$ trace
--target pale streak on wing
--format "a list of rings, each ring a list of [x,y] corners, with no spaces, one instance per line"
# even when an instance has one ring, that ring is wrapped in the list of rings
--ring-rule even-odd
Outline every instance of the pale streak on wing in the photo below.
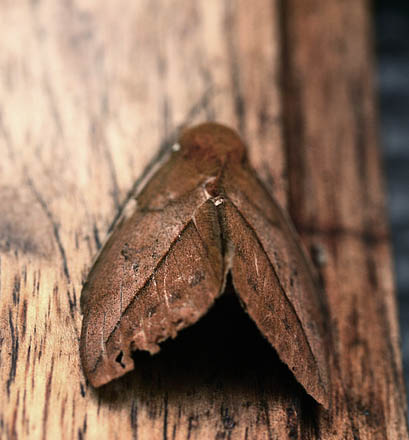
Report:
[[[120,315],[122,315],[123,309],[123,281],[121,277],[120,288]]]
[[[167,308],[169,308],[169,301],[167,289],[166,282],[167,274],[167,270],[166,268],[164,275],[164,280],[163,284],[164,284],[163,288],[163,292],[165,301]]]
[[[104,356],[106,352],[105,340],[104,335],[104,325],[103,325],[101,331],[101,350],[102,356]],[[104,311],[103,318],[103,324],[106,324],[105,323],[106,317],[106,313]]]
[[[258,277],[259,275],[259,270],[257,258],[257,257],[256,253],[254,257],[254,262],[257,275]]]

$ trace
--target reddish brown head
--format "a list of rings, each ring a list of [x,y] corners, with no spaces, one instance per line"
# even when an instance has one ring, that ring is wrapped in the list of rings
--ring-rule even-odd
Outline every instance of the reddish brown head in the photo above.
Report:
[[[210,122],[212,123],[204,123],[185,130],[181,135],[179,141],[184,158],[194,160],[197,167],[201,169],[203,164],[207,169],[210,164],[217,166],[227,162],[238,162],[242,161],[246,153],[244,143],[235,131],[221,124]]]

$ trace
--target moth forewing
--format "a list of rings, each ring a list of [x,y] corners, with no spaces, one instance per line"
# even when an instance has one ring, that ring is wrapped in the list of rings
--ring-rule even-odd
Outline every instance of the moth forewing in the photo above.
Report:
[[[81,343],[81,357],[85,372],[94,386],[99,386],[123,374],[133,368],[132,351],[145,350],[155,353],[159,350],[158,344],[169,337],[175,337],[178,331],[195,322],[206,312],[220,292],[223,280],[223,272],[219,228],[214,206],[204,198],[202,190],[198,187],[197,191],[191,192],[161,208],[141,210],[140,205],[134,215],[127,219],[114,231],[91,272],[85,290],[87,297],[84,308],[84,316]]]
[[[284,287],[277,263],[280,258],[280,250],[271,252],[271,246],[264,244],[270,233],[274,231],[266,224],[262,225],[267,229],[262,238],[247,218],[246,213],[240,212],[234,204],[226,200],[223,207],[226,229],[226,235],[233,244],[234,250],[232,265],[232,278],[234,287],[242,302],[246,311],[254,321],[261,332],[276,350],[280,358],[289,368],[296,378],[310,395],[324,406],[328,406],[328,383],[325,345],[322,333],[312,328],[310,324],[316,313],[308,315],[308,311],[298,314],[299,307],[294,304],[294,297],[297,293],[289,295],[288,290]],[[302,262],[293,260],[292,264],[299,271],[305,270]],[[273,252],[277,253],[273,263],[271,256]],[[286,264],[284,257],[280,264]]]

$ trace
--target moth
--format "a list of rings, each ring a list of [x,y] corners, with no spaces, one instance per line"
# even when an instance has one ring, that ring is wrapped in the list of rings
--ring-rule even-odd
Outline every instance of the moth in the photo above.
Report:
[[[260,182],[247,159],[245,146],[236,131],[216,123],[205,123],[184,131],[170,160],[159,169],[139,194],[134,212],[118,223],[102,250],[90,272],[81,295],[83,318],[80,352],[84,372],[93,386],[98,387],[134,369],[133,352],[143,349],[153,354],[160,350],[159,344],[200,319],[223,292],[227,274],[231,273],[234,288],[245,310],[308,394],[326,407],[329,401],[329,370],[327,360],[325,322],[320,291],[316,286],[308,260],[290,221]]]

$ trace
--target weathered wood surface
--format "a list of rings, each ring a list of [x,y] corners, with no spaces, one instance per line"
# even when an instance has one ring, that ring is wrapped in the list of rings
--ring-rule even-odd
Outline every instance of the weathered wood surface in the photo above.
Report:
[[[311,0],[267,1],[150,1],[0,1],[0,251],[0,373],[1,377],[0,438],[127,439],[280,438],[407,438],[405,397],[403,389],[390,258],[376,145],[367,4],[360,0],[322,2]],[[238,129],[249,144],[252,163],[269,188],[284,206],[288,205],[299,230],[316,257],[325,289],[336,350],[332,357],[333,405],[328,413],[316,406],[295,382],[230,295],[220,301],[204,320],[170,343],[156,357],[137,355],[135,372],[97,392],[86,385],[79,363],[78,343],[81,320],[79,298],[82,283],[96,253],[129,190],[153,160],[173,142],[178,126],[211,119],[226,123]]]

